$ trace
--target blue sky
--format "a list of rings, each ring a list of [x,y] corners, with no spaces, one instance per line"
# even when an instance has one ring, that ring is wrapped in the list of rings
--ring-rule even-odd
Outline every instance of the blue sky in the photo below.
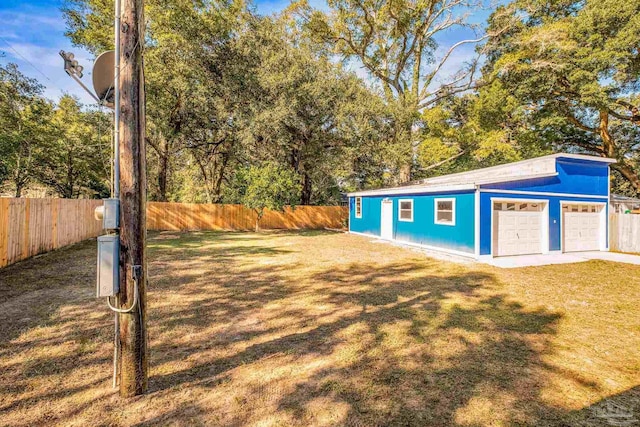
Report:
[[[0,63],[15,62],[23,73],[38,80],[46,87],[45,94],[49,99],[56,100],[65,93],[77,96],[86,104],[94,102],[64,71],[62,66],[63,62],[58,53],[60,50],[71,51],[85,68],[85,84],[90,85],[90,72],[93,56],[80,48],[72,46],[70,42],[64,35],[65,23],[60,9],[64,4],[64,0],[0,0],[0,20],[3,24],[0,28],[0,50],[5,56],[0,58]],[[259,13],[268,14],[277,12],[288,6],[290,0],[256,0],[256,6]],[[472,55],[472,48],[468,47],[459,51],[451,60],[446,71],[453,72],[467,59]],[[443,46],[471,35],[457,31],[446,34],[441,41]],[[476,22],[486,20],[487,13],[473,17]],[[352,68],[363,77],[367,75],[355,64]],[[324,0],[316,0],[311,3],[324,4]]]
[[[12,62],[17,63],[20,69],[24,74],[37,79],[46,87],[45,95],[50,98],[56,100],[64,93],[76,95],[84,102],[88,103],[93,100],[64,72],[62,59],[57,52],[61,50],[69,50],[75,53],[79,61],[88,69],[92,59],[92,55],[78,48],[73,47],[69,41],[64,35],[65,23],[60,10],[63,0],[35,0],[31,1],[17,0],[3,0],[0,4],[0,20],[3,24],[0,28],[0,52],[4,52],[4,57],[0,59],[2,63]],[[90,76],[85,76],[83,80],[90,82]]]

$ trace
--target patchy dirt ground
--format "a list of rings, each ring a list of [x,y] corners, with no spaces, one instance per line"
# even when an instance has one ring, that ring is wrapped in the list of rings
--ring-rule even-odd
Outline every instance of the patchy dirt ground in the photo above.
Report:
[[[378,243],[359,236],[321,232],[281,233],[213,233],[154,233],[149,239],[149,327],[151,372],[149,394],[124,402],[111,387],[113,319],[104,302],[94,299],[95,242],[87,242],[0,270],[0,426],[67,425],[382,426],[610,425],[612,419],[640,423],[640,267],[596,261],[578,264],[506,270],[432,260],[415,251]]]

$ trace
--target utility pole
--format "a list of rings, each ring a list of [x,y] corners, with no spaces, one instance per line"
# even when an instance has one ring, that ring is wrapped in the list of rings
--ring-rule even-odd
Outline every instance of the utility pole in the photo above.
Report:
[[[97,298],[106,297],[109,308],[115,312],[114,387],[119,383],[121,396],[130,397],[144,393],[147,389],[148,371],[146,315],[146,171],[144,74],[143,70],[144,18],[143,14],[144,0],[115,0],[115,18],[114,23],[115,51],[104,52],[96,60],[93,71],[93,83],[96,95],[82,82],[83,68],[70,52],[60,51],[66,73],[71,77],[101,105],[114,107],[114,132],[112,194],[96,211],[96,219],[102,221],[107,234],[98,237]],[[112,297],[116,297],[116,308],[109,302]]]
[[[121,6],[116,12],[116,21],[121,23],[115,30],[119,43],[116,49],[118,55],[116,59],[118,80],[117,84],[120,99],[116,99],[116,111],[119,119],[118,134],[120,175],[119,185],[120,205],[120,264],[118,306],[123,312],[119,312],[119,359],[120,396],[129,397],[144,393],[147,388],[148,371],[146,315],[146,255],[145,251],[146,231],[146,178],[144,77],[142,52],[144,43],[144,33],[143,0],[120,0]],[[136,306],[128,313],[125,308]]]

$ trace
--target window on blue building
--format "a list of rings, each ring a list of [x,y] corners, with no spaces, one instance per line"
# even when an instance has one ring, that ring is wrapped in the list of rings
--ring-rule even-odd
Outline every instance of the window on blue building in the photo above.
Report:
[[[399,221],[413,222],[413,199],[400,199],[399,202]]]
[[[455,225],[455,199],[451,198],[445,199],[434,199],[435,207],[434,221],[436,224],[449,225]]]

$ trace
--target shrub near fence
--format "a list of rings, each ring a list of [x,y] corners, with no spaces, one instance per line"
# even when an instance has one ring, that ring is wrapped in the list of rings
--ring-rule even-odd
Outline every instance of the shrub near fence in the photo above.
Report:
[[[102,234],[102,223],[94,218],[94,209],[102,204],[102,200],[72,199],[50,199],[0,198],[0,267]],[[155,230],[253,230],[255,226],[256,212],[240,205],[166,203],[147,202],[147,229]],[[283,212],[266,211],[259,225],[265,229],[300,229],[341,228],[347,216],[346,207],[330,206],[299,206],[295,210],[287,209]]]

